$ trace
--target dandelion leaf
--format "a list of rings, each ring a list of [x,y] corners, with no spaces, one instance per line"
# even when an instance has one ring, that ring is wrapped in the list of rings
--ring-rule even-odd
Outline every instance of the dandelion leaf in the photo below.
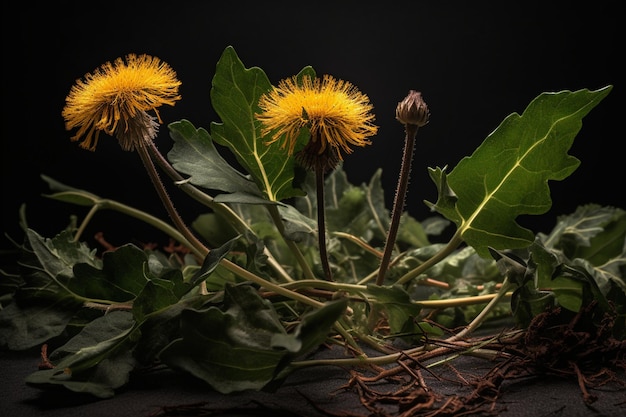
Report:
[[[293,187],[295,164],[295,159],[287,154],[287,150],[278,142],[266,144],[267,140],[261,133],[261,127],[254,114],[259,111],[258,100],[263,94],[271,90],[272,85],[263,70],[257,67],[245,68],[233,48],[229,46],[225,50],[218,62],[212,84],[211,95],[212,105],[222,122],[211,123],[211,136],[216,143],[228,147],[243,167],[248,172],[269,201],[279,201],[304,194],[301,190]]]
[[[544,93],[535,98],[521,115],[514,113],[508,116],[485,140],[471,156],[463,158],[448,175],[441,169],[431,171],[431,176],[436,183],[440,193],[437,203],[425,203],[456,223],[458,234],[482,256],[489,257],[488,247],[499,249],[527,248],[534,240],[534,233],[520,226],[515,219],[520,215],[536,215],[546,213],[552,205],[548,180],[565,180],[579,165],[580,161],[567,153],[582,125],[582,119],[611,91],[612,85],[596,90],[563,91],[554,93]]]
[[[260,390],[272,382],[277,382],[276,378],[292,358],[308,352],[325,340],[332,325],[345,310],[346,304],[345,299],[330,303],[318,310],[306,316],[294,332],[287,334],[273,305],[262,298],[252,286],[246,284],[238,285],[230,285],[225,287],[223,308],[214,305],[201,309],[185,309],[181,315],[181,338],[175,340],[161,352],[160,359],[169,366],[189,373],[205,381],[216,390],[224,394],[248,390]]]
[[[251,202],[262,201],[262,194],[254,181],[231,166],[218,152],[208,132],[201,128],[197,129],[188,119],[169,124],[170,134],[175,143],[168,155],[168,158],[176,170],[189,176],[189,182],[193,184],[206,189],[222,191],[230,194],[229,198],[241,198]]]
[[[130,312],[115,311],[89,322],[82,331],[50,355],[51,362],[55,364],[55,368],[36,371],[27,376],[26,383],[33,386],[62,386],[71,391],[82,393],[87,393],[99,398],[109,398],[114,396],[115,389],[120,388],[128,382],[130,374],[136,364],[131,350],[132,341],[129,336],[134,328],[135,323]]]
[[[15,350],[27,349],[40,344],[54,337],[61,335],[84,302],[81,298],[67,288],[68,282],[72,280],[72,265],[83,262],[93,262],[93,254],[83,243],[74,242],[70,231],[64,231],[52,239],[45,239],[29,228],[26,232],[26,241],[21,253],[20,263],[22,270],[21,275],[24,281],[14,294],[15,301],[0,309],[0,346]]]

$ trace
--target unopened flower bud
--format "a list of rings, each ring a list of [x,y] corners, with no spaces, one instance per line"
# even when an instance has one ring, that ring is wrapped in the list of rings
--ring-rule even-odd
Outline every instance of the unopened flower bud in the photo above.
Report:
[[[409,94],[402,101],[398,103],[396,110],[396,119],[403,124],[408,125],[406,124],[414,125],[421,127],[428,123],[430,114],[427,106],[421,95],[421,92],[410,90]]]

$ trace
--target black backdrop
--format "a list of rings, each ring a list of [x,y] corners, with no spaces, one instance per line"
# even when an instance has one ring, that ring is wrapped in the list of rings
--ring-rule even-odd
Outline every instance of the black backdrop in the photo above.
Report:
[[[31,1],[3,7],[3,23],[2,230],[12,238],[22,239],[17,223],[19,205],[25,203],[30,226],[45,236],[52,236],[67,225],[71,213],[84,214],[84,209],[42,198],[49,189],[39,176],[43,173],[61,182],[150,211],[157,216],[166,217],[136,154],[122,151],[116,140],[102,136],[96,152],[82,151],[65,130],[61,114],[65,98],[74,81],[108,61],[130,53],[155,55],[172,65],[182,82],[180,103],[160,110],[165,124],[184,118],[207,130],[212,121],[219,121],[211,106],[209,94],[216,63],[226,46],[232,45],[246,67],[260,66],[274,84],[310,64],[320,74],[327,73],[352,82],[371,99],[380,129],[371,146],[357,149],[345,162],[348,179],[356,185],[368,181],[378,166],[383,167],[383,184],[391,207],[403,144],[403,128],[394,118],[395,105],[412,89],[421,90],[431,110],[431,123],[419,131],[407,204],[408,211],[420,220],[430,215],[422,200],[436,200],[436,188],[427,175],[427,167],[454,166],[463,156],[469,155],[510,112],[522,112],[530,101],[543,91],[597,89],[613,83],[613,91],[587,116],[570,152],[582,161],[581,166],[563,182],[550,182],[554,207],[544,215],[520,220],[534,231],[550,231],[558,215],[572,213],[579,204],[592,203],[625,207],[623,133],[624,107],[623,38],[623,14],[618,12],[618,1],[570,2],[466,2],[388,1],[384,2],[320,1],[309,2],[187,1],[115,1],[100,2],[58,1],[35,5]],[[134,241],[158,241],[163,236],[116,213],[101,213],[86,237],[102,229],[113,245]],[[205,210],[194,203],[181,199],[174,189],[173,198],[184,202],[180,212],[190,220]],[[165,125],[156,141],[165,153],[172,145]],[[2,249],[13,247],[3,236]]]

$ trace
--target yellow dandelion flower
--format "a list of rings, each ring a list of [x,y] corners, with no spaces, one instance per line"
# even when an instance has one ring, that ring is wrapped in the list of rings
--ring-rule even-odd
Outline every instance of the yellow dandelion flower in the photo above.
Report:
[[[124,59],[118,58],[114,63],[108,62],[95,71],[76,81],[66,98],[66,104],[62,112],[67,131],[78,127],[77,133],[70,140],[77,141],[83,138],[80,147],[93,151],[96,147],[100,131],[117,138],[124,150],[132,150],[155,137],[161,120],[157,108],[165,104],[172,106],[181,98],[177,91],[181,83],[177,78],[174,70],[167,64],[153,56],[129,54]],[[151,110],[155,112],[156,118],[147,114]]]
[[[322,79],[305,76],[299,83],[295,76],[280,81],[277,87],[261,97],[258,104],[262,112],[255,116],[262,124],[262,134],[271,136],[268,145],[283,138],[282,148],[287,148],[289,155],[293,154],[296,141],[302,128],[307,127],[310,133],[310,140],[303,150],[299,152],[298,159],[307,168],[320,167],[325,170],[336,166],[339,160],[343,160],[342,153],[350,154],[352,150],[351,146],[364,146],[371,143],[368,137],[375,135],[378,128],[373,123],[375,118],[371,111],[373,107],[369,102],[369,98],[350,83],[325,74]]]

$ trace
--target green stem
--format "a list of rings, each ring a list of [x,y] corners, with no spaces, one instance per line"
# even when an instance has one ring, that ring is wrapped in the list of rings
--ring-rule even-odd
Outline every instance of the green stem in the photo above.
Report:
[[[207,254],[199,250],[189,243],[183,235],[178,230],[167,223],[155,217],[144,212],[112,200],[103,199],[96,202],[90,213],[94,213],[100,209],[112,209],[143,221],[162,231],[177,241],[190,248],[198,257],[205,257]],[[323,303],[310,298],[277,284],[273,284],[226,259],[222,259],[220,263],[229,271],[242,278],[253,282],[268,290],[273,291],[279,294],[292,299],[317,308],[323,306]],[[312,280],[312,282],[318,283],[323,281],[317,280]],[[81,227],[85,226],[84,223]]]
[[[382,285],[386,276],[395,244],[400,221],[404,209],[413,156],[415,139],[418,130],[418,126],[413,124],[405,124],[405,142],[400,173],[393,205],[391,221],[378,274],[376,285]]]
[[[278,229],[281,236],[283,236],[284,241],[292,252],[296,258],[296,260],[301,268],[306,279],[316,279],[314,274],[299,248],[295,242],[285,237],[285,231],[283,222],[277,207],[274,203],[270,205],[266,205],[270,215],[274,223]]]
[[[438,252],[426,261],[414,269],[408,272],[397,280],[396,284],[401,285],[420,275],[455,251],[463,242],[460,232],[457,230],[448,243]]]
[[[245,269],[236,264],[233,263],[227,259],[222,259],[221,264],[227,269],[246,280],[253,282],[266,289],[286,297],[313,307],[318,308],[322,307],[324,303],[310,298],[304,295],[268,281]]]
[[[81,223],[79,227],[74,235],[74,241],[77,242],[79,241],[87,226],[96,213],[100,208],[100,206],[99,202],[96,202],[92,207],[87,214]]]
[[[486,318],[493,308],[500,302],[502,298],[506,296],[510,288],[514,286],[514,284],[510,283],[506,276],[503,281],[502,286],[493,298],[481,311],[472,321],[467,327],[458,333],[451,337],[446,340],[447,342],[459,340],[472,332],[478,328]]]
[[[292,362],[289,366],[294,369],[298,369],[315,366],[336,366],[346,368],[358,366],[363,367],[363,366],[374,365],[383,366],[398,362],[404,357],[411,356],[421,353],[433,353],[431,356],[435,357],[450,354],[451,349],[447,347],[438,348],[437,351],[428,351],[425,346],[415,348],[396,353],[394,353],[373,357],[360,356],[356,358],[322,359],[296,361]],[[477,342],[476,345],[468,346],[466,351],[454,354],[454,358],[462,355],[479,357],[491,360],[500,356],[506,356],[499,350],[482,349],[483,346],[487,346],[492,340]],[[423,365],[428,368],[437,366],[450,361],[445,359],[440,361]],[[398,371],[403,368],[398,367]]]
[[[462,307],[475,304],[490,303],[495,297],[499,300],[506,296],[512,295],[500,289],[498,293],[436,300],[428,300],[412,301],[412,303],[422,308],[435,309],[440,309],[454,307]],[[367,285],[352,284],[326,281],[314,279],[316,280],[300,280],[280,285],[284,288],[288,288],[292,290],[303,288],[314,288],[335,291],[345,291],[349,293],[367,294],[368,290]]]
[[[97,201],[81,224],[79,230],[73,239],[78,240],[80,236],[93,216],[98,210],[107,209],[111,209],[130,216],[146,223],[162,231],[176,241],[189,248],[194,254],[200,258],[206,256],[206,254],[189,243],[185,237],[174,227],[158,218],[139,210],[113,200],[103,199]]]

